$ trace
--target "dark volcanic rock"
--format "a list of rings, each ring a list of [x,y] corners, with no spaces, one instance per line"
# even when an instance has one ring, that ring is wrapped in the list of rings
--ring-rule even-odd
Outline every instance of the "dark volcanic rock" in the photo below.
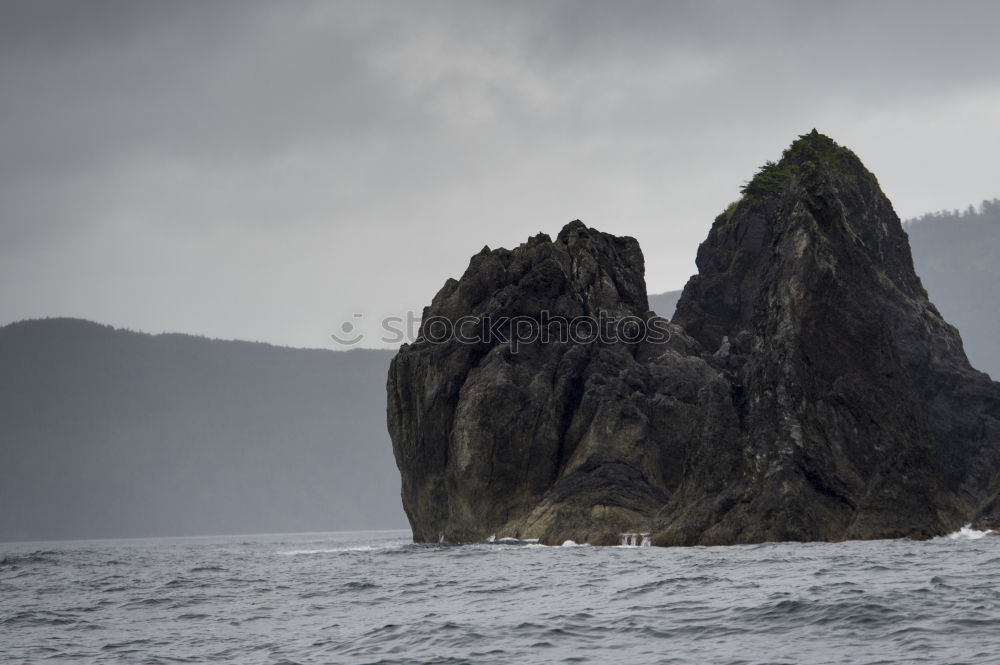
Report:
[[[713,396],[697,389],[716,380],[720,396],[727,390],[720,376],[692,351],[696,345],[664,320],[647,315],[643,259],[636,240],[599,233],[576,221],[564,228],[555,242],[542,234],[513,250],[484,250],[473,258],[461,281],[450,280],[424,312],[420,339],[399,351],[390,368],[388,420],[396,458],[403,477],[403,502],[417,541],[471,541],[493,536],[616,543],[620,529],[641,527],[668,500],[667,487],[676,483],[687,446],[695,444],[697,430],[717,426],[704,421]],[[586,340],[586,327],[575,330],[575,340],[560,341],[558,325],[550,323],[551,340],[518,345],[488,335],[506,316],[524,322],[597,320],[602,316],[655,327],[667,343],[615,343]],[[464,338],[434,343],[430,326],[475,315],[480,321],[463,329]],[[517,323],[499,328],[501,334],[517,332]]]
[[[483,249],[459,282],[450,279],[425,311],[420,340],[401,349],[390,368],[388,423],[403,482],[403,502],[417,541],[472,541],[495,535],[610,544],[623,532],[652,531],[654,545],[938,536],[978,516],[984,524],[994,518],[1000,457],[1000,387],[968,365],[958,333],[939,316],[914,272],[907,237],[876,181],[854,154],[815,132],[797,140],[777,164],[768,163],[745,188],[743,197],[718,217],[698,254],[699,272],[683,291],[672,325],[647,312],[641,253],[635,240],[605,235],[574,221],[553,241],[541,234],[513,251]],[[511,342],[493,335],[498,317],[515,317],[506,329],[530,334],[551,317],[602,317],[646,327],[644,338]],[[477,317],[461,329],[467,339],[436,339],[461,317]]]
[[[906,233],[875,179],[854,154],[815,132],[797,140],[778,164],[769,164],[746,186],[744,197],[718,218],[698,254],[699,273],[686,285],[674,319],[708,350],[718,348],[724,335],[740,341],[727,374],[741,396],[737,405],[745,439],[746,463],[730,475],[732,485],[740,487],[738,503],[709,528],[725,542],[767,539],[832,539],[938,535],[969,521],[995,486],[1000,437],[1000,392],[997,385],[969,366],[957,331],[940,317],[914,272]]]

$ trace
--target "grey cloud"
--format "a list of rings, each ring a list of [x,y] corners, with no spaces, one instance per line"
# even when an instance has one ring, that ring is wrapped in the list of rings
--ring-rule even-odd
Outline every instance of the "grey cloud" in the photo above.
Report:
[[[654,2],[41,2],[0,3],[0,260],[28,286],[0,285],[0,318],[73,313],[145,329],[168,329],[314,345],[355,309],[383,312],[425,302],[484,243],[508,245],[577,217],[611,231],[636,235],[645,247],[651,289],[678,288],[693,269],[693,253],[707,226],[763,160],[775,157],[794,136],[815,126],[857,149],[889,186],[901,211],[913,214],[993,196],[979,167],[997,140],[987,118],[1000,90],[992,32],[1000,13],[993,3],[842,2],[676,3]],[[944,170],[949,142],[968,151],[969,174],[934,172],[914,160],[915,146],[931,132],[937,137],[920,157]],[[62,275],[73,275],[74,290],[56,292]],[[124,281],[134,286],[125,296],[114,285]]]

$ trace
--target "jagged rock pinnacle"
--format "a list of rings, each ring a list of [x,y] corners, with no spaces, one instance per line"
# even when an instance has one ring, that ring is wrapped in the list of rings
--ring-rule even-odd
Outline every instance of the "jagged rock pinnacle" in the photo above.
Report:
[[[635,240],[603,234],[574,220],[553,240],[541,234],[515,249],[483,250],[459,281],[448,280],[425,313],[425,321],[475,317],[467,339],[430,340],[430,330],[396,356],[389,372],[388,424],[403,482],[403,501],[417,541],[472,541],[493,535],[614,545],[622,532],[651,532],[654,545],[751,543],[763,541],[935,536],[996,512],[1000,453],[1000,387],[969,366],[957,331],[940,317],[914,272],[907,236],[877,181],[853,153],[815,130],[796,139],[777,162],[765,164],[714,223],[696,258],[699,272],[685,287],[673,324],[648,316],[642,254]],[[600,340],[536,338],[513,349],[509,340],[484,334],[496,317],[515,317],[525,329],[543,329],[552,315],[570,320],[607,317],[643,325],[643,336]]]

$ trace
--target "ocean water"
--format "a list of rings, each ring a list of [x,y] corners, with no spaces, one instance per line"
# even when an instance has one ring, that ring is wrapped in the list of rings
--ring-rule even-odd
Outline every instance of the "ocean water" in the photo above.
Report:
[[[0,544],[0,663],[658,663],[1000,663],[1000,538],[967,532],[929,542],[887,541],[696,548],[542,546],[519,542],[462,546],[409,544],[407,532],[380,532],[48,543]]]

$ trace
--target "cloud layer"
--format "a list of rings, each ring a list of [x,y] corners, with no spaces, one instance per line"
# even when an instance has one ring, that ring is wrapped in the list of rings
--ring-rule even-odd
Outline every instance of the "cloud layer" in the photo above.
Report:
[[[994,33],[1000,14],[996,3],[766,3],[399,2],[27,2],[0,3],[0,322],[45,315],[73,315],[149,331],[174,330],[303,346],[332,346],[328,335],[359,311],[369,326],[385,315],[425,304],[448,276],[457,276],[482,244],[513,246],[539,231],[554,233],[571,218],[641,240],[651,292],[679,288],[694,270],[693,253],[714,218],[764,160],[775,158],[794,137],[815,127],[854,149],[877,175],[903,217],[998,196],[994,155],[1000,154],[1000,79]]]

